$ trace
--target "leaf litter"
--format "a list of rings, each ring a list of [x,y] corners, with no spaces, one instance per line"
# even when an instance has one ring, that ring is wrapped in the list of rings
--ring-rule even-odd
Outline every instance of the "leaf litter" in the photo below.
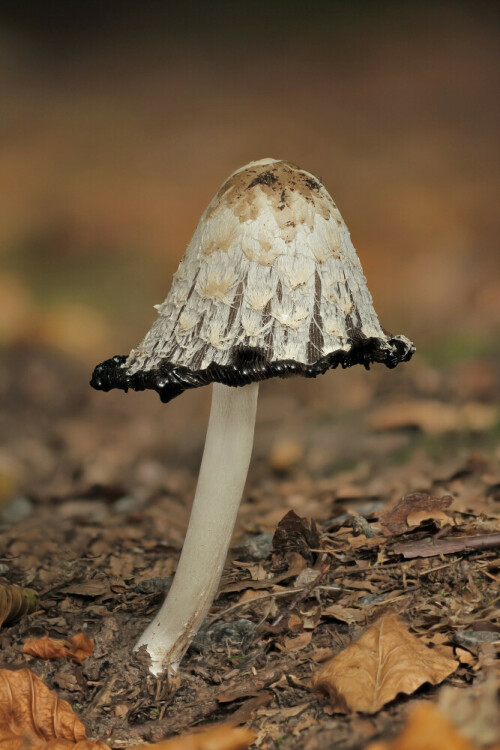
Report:
[[[22,360],[27,384],[13,377],[1,414],[10,436],[5,465],[19,467],[11,485],[31,501],[31,514],[14,524],[0,526],[1,583],[36,590],[40,603],[16,622],[4,623],[1,633],[3,666],[16,675],[28,665],[60,701],[66,701],[87,731],[115,749],[156,742],[215,723],[246,728],[255,733],[254,747],[323,750],[332,747],[360,750],[379,738],[389,742],[402,730],[413,703],[439,700],[450,689],[457,707],[477,693],[489,674],[498,670],[500,621],[498,548],[500,483],[496,434],[460,431],[467,420],[457,421],[451,432],[394,425],[386,430],[370,425],[364,413],[343,415],[341,400],[336,404],[334,422],[305,402],[303,392],[289,381],[287,418],[304,445],[278,467],[270,462],[273,410],[278,388],[271,382],[263,393],[263,416],[247,490],[220,591],[200,635],[203,646],[190,648],[177,677],[157,680],[149,674],[145,654],[130,654],[137,637],[159,606],[171,582],[185,532],[204,435],[200,409],[203,393],[183,402],[186,417],[170,436],[158,414],[158,403],[145,397],[139,410],[130,398],[103,400],[74,385],[83,378],[52,356],[31,354]],[[315,674],[332,659],[341,658],[379,623],[398,617],[405,623],[402,650],[417,642],[424,656],[384,683],[394,695],[372,714],[355,708],[341,715],[310,689]],[[29,638],[60,642],[81,631],[95,642],[94,651],[80,662],[66,658],[47,660],[22,653]],[[374,404],[383,404],[411,392],[419,400],[418,376],[407,374],[389,394],[375,371],[368,376]],[[484,749],[497,741],[486,719],[475,721],[480,712],[459,710],[467,725],[457,727],[473,746]],[[440,683],[437,673],[421,668],[430,659],[457,666]],[[433,399],[449,399],[448,388],[437,379]],[[498,693],[492,690],[480,700],[492,710]],[[340,465],[355,456],[355,465]],[[51,401],[47,392],[62,394]]]

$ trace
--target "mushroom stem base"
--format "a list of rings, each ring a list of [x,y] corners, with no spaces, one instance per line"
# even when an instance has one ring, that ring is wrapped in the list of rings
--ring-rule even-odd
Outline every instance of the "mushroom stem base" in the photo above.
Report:
[[[204,451],[188,529],[174,580],[166,600],[158,614],[141,636],[135,648],[145,645],[151,657],[150,672],[159,676],[165,669],[176,670],[181,659],[204,620],[216,595],[230,543],[245,483],[252,450],[258,392],[258,383],[236,388],[215,383],[213,387],[212,404]]]

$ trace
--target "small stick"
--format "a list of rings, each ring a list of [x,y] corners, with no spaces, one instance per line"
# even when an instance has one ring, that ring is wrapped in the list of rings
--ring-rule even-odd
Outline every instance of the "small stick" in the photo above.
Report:
[[[250,600],[238,602],[218,613],[211,618],[210,625],[215,622],[225,617],[229,613],[237,609],[254,604],[258,603],[267,599],[293,595],[299,592],[303,592],[307,587],[303,587],[291,589],[284,591],[274,592],[268,593]],[[342,591],[342,588],[338,586],[333,585],[331,586],[318,586],[317,589],[324,591],[334,591],[338,593]]]
[[[433,537],[424,538],[416,542],[411,542],[397,543],[392,550],[398,554],[402,554],[405,558],[428,557],[444,554],[451,554],[469,549],[488,549],[500,546],[500,534],[486,534],[484,535],[457,537],[449,537],[437,540]]]
[[[273,628],[277,627],[284,618],[287,615],[295,609],[300,602],[306,599],[330,569],[332,563],[328,562],[323,565],[319,574],[312,582],[302,589],[298,596],[296,596],[289,606],[285,610],[285,611],[279,614],[271,624],[272,629]],[[262,638],[264,634],[259,634],[254,640],[254,645],[258,643]]]

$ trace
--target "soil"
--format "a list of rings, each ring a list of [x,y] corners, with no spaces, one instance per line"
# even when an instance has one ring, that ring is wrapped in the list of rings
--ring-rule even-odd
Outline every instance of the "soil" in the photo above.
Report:
[[[500,485],[498,414],[493,400],[498,388],[499,363],[490,359],[438,368],[415,361],[392,372],[376,366],[373,371],[332,372],[313,381],[266,382],[262,385],[254,456],[229,559],[210,616],[175,677],[157,679],[148,674],[146,653],[132,653],[134,642],[159,607],[172,580],[188,520],[209,406],[209,389],[200,389],[164,406],[154,394],[93,393],[87,385],[90,373],[47,349],[20,348],[10,351],[1,377],[0,534],[0,582],[32,587],[40,594],[40,609],[1,630],[1,662],[9,670],[27,666],[71,705],[87,727],[87,734],[117,748],[158,740],[199,726],[228,720],[255,729],[259,748],[363,748],[373,739],[394,737],[415,701],[437,700],[442,687],[423,686],[412,696],[399,696],[375,715],[333,714],[326,701],[311,691],[310,680],[321,664],[361,635],[382,613],[399,613],[415,636],[461,663],[445,684],[476,692],[499,663],[498,644],[489,636],[500,631],[498,537],[490,548],[449,551],[440,541],[499,533]],[[67,660],[46,661],[22,654],[23,642],[33,636],[69,637],[83,631],[95,640],[94,654],[79,665]],[[402,512],[389,514],[396,502],[409,493],[419,493],[417,506],[407,499]]]

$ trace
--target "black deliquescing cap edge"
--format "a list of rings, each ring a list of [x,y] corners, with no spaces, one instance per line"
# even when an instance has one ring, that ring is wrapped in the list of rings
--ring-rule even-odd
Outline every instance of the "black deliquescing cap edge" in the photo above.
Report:
[[[415,346],[404,337],[395,336],[385,341],[378,338],[359,337],[350,340],[351,348],[344,350],[338,350],[321,358],[316,363],[310,365],[290,360],[268,361],[260,350],[247,347],[240,347],[234,351],[231,365],[221,365],[212,362],[206,369],[192,370],[186,366],[176,365],[164,360],[154,369],[128,374],[124,366],[128,356],[114,356],[95,367],[90,385],[97,390],[107,391],[115,389],[142,391],[148,389],[155,390],[159,395],[162,402],[167,403],[186,390],[203,386],[215,382],[230,386],[241,386],[275,377],[285,378],[295,375],[313,378],[339,366],[347,368],[357,364],[363,364],[367,370],[373,362],[381,363],[392,369],[402,362],[410,360],[415,350]]]

